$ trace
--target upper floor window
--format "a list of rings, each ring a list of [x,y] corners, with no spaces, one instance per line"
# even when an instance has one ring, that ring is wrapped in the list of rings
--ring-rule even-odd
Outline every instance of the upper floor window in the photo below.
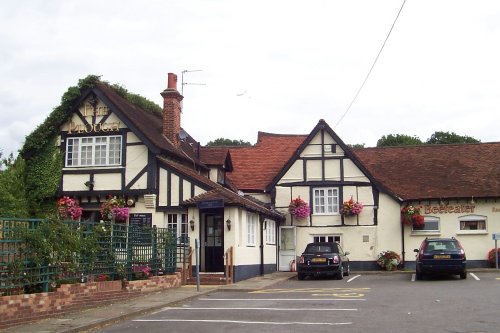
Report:
[[[463,216],[459,218],[459,226],[461,231],[474,231],[485,232],[487,229],[486,222],[486,218],[485,216],[473,215],[466,215],[468,216]]]
[[[339,214],[339,188],[315,188],[313,191],[313,214],[324,214],[326,215],[331,214]]]
[[[66,166],[69,167],[94,166],[104,166],[121,165],[122,140],[122,136],[99,136],[97,137],[81,137],[67,138],[66,153]]]

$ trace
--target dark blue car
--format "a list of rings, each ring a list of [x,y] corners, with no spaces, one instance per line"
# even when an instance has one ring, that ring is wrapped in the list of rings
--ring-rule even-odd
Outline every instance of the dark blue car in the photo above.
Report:
[[[417,253],[416,262],[416,279],[419,280],[423,279],[424,275],[442,274],[459,275],[461,279],[466,279],[467,275],[466,264],[466,257],[465,252],[459,241],[454,238],[426,238],[422,243],[419,249],[413,251]]]

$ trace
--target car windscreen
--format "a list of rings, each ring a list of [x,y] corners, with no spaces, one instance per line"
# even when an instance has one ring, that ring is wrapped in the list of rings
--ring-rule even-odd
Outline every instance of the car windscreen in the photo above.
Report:
[[[338,253],[338,248],[335,243],[331,243],[333,244],[309,244],[304,252],[309,253]]]
[[[447,251],[455,251],[459,249],[458,245],[453,241],[429,241],[425,249],[424,253],[440,252]]]

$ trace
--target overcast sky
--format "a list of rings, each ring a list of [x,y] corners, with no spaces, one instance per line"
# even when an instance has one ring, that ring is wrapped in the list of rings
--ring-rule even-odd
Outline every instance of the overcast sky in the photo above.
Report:
[[[324,119],[346,143],[374,146],[379,138],[388,134],[415,135],[426,141],[434,131],[447,131],[475,137],[483,142],[500,141],[500,1],[408,0],[367,82],[344,119],[336,126],[364,80],[387,35],[402,4],[403,0],[248,1],[226,0],[136,1],[2,0],[0,6],[0,148],[5,154],[19,150],[26,136],[37,127],[60,102],[60,98],[67,89],[89,74],[101,75],[104,81],[121,84],[129,90],[162,105],[161,91],[166,88],[168,71],[178,74],[180,83],[182,70],[203,70],[184,74],[184,82],[206,85],[184,85],[184,107],[181,124],[201,144],[220,137],[256,142],[258,131],[289,134],[308,134],[320,119]]]

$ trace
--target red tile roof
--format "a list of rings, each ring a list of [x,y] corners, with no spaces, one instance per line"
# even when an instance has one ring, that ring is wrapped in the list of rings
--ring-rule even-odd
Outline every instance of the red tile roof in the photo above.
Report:
[[[275,134],[259,132],[257,143],[251,147],[231,147],[230,150],[234,171],[229,174],[230,179],[240,190],[247,191],[263,191],[280,171],[296,151],[308,135],[297,135]]]
[[[188,140],[182,140],[180,148],[172,144],[162,133],[162,116],[148,112],[144,110],[122,97],[106,84],[99,82],[96,86],[110,102],[114,104],[123,115],[140,131],[139,135],[144,135],[146,139],[150,141],[156,148],[162,152],[166,152],[190,163],[194,162],[199,166],[206,168],[197,158],[194,149]],[[190,140],[193,141],[189,134],[185,133]]]
[[[234,205],[244,207],[249,210],[257,212],[273,218],[279,220],[283,218],[281,214],[264,206],[264,203],[258,202],[254,199],[247,198],[227,189],[220,185],[199,174],[192,169],[163,157],[157,157],[158,161],[162,164],[191,179],[201,187],[207,191],[204,193],[184,201],[183,204],[188,205],[193,205],[200,201],[222,199],[225,205],[233,206]]]
[[[500,197],[500,142],[492,143],[412,146],[354,149],[354,153],[365,166],[378,182],[394,194],[405,200],[457,198],[486,197]]]
[[[204,164],[209,165],[214,165],[221,166],[225,165],[227,156],[229,152],[229,147],[200,147],[200,159]]]

